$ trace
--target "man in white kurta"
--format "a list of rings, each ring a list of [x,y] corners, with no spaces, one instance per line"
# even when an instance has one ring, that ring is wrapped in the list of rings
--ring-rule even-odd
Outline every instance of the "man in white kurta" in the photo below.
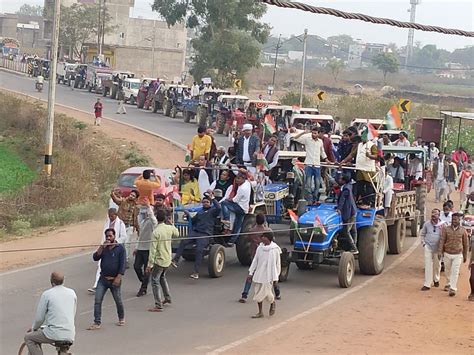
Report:
[[[255,292],[254,299],[258,304],[258,313],[251,318],[262,318],[263,314],[262,309],[263,305],[263,301],[267,301],[270,305],[269,316],[273,315],[275,312],[275,297],[273,291],[273,283],[278,282],[281,269],[281,262],[280,258],[281,250],[279,246],[273,241],[273,233],[269,232],[262,235],[262,242],[258,247],[255,256],[249,269],[249,276],[255,285]]]

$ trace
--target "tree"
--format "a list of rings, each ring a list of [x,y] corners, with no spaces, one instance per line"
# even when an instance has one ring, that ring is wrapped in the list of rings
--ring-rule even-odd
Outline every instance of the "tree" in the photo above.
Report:
[[[454,50],[450,57],[450,58],[452,62],[459,63],[467,67],[474,68],[474,46],[467,46],[467,47],[460,49],[458,49]]]
[[[376,67],[383,72],[384,79],[384,83],[386,83],[386,77],[388,73],[394,73],[398,72],[399,68],[399,62],[397,57],[391,53],[379,53],[379,54],[375,56],[372,60],[372,64]]]
[[[411,65],[420,67],[421,70],[426,71],[431,71],[430,67],[431,68],[437,68],[444,67],[445,63],[449,61],[449,58],[451,53],[443,49],[437,49],[437,45],[426,45],[421,48],[414,48],[413,56],[409,64]]]
[[[59,43],[63,50],[67,50],[70,57],[80,57],[85,43],[90,42],[96,42],[100,24],[98,19],[99,5],[97,4],[78,4],[76,3],[69,7],[61,6],[60,31]],[[105,14],[105,33],[109,33],[113,30],[113,26],[109,26],[111,18],[107,11]]]
[[[267,40],[269,32],[269,26],[258,21],[264,14],[267,6],[252,0],[155,0],[151,8],[160,14],[170,27],[180,22],[185,23],[187,28],[195,29],[199,36],[190,42],[195,50],[191,72],[196,81],[206,76],[212,77],[215,83],[220,86],[226,87],[230,86],[234,77],[242,78],[250,68],[258,65],[260,50],[259,43],[263,44]]]
[[[341,60],[336,58],[332,58],[327,64],[326,66],[330,69],[335,82],[337,82],[337,78],[340,73],[345,66],[344,62]]]
[[[42,17],[43,15],[43,7],[39,5],[35,5],[23,4],[20,8],[20,9],[15,13],[19,15],[30,16],[35,16]]]
[[[347,52],[349,49],[350,45],[354,44],[355,42],[353,38],[350,35],[344,34],[341,35],[331,36],[326,39],[329,44],[337,46],[340,49]]]

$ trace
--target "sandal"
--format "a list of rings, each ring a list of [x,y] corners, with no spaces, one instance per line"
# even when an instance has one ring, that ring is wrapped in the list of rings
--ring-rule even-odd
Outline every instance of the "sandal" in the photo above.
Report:
[[[102,325],[98,324],[95,323],[91,325],[87,328],[85,329],[88,330],[97,330],[101,328],[101,326]]]
[[[115,324],[118,326],[124,326],[125,324],[125,320],[120,320]]]
[[[276,305],[275,302],[271,304],[270,307],[269,311],[269,315],[272,316],[275,314]]]
[[[150,312],[162,312],[163,310],[163,309],[158,307],[154,307],[147,310]]]
[[[264,317],[263,313],[258,313],[254,315],[250,318],[256,319],[258,318],[262,318]]]

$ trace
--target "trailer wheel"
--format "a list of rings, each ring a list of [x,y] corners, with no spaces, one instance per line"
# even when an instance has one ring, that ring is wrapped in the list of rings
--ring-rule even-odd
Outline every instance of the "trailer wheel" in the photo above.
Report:
[[[421,212],[418,210],[416,210],[415,213],[414,219],[410,222],[410,226],[411,236],[413,237],[417,237],[418,235],[418,233],[421,227],[420,222],[420,217]]]
[[[406,220],[403,218],[396,220],[394,224],[388,227],[388,252],[391,254],[400,254],[402,251],[406,234]]]
[[[376,275],[382,273],[384,266],[384,261],[387,250],[387,229],[386,222],[381,218],[377,216],[374,221],[373,225],[371,226],[360,228],[358,232],[359,259],[359,266],[361,273],[368,275]]]
[[[211,278],[217,278],[222,276],[224,270],[225,264],[225,248],[221,245],[215,244],[212,245],[209,253],[208,262],[208,273]]]
[[[249,235],[244,233],[249,232],[254,225],[256,219],[255,215],[246,215],[242,226],[240,234],[236,242],[236,249],[237,257],[239,261],[242,266],[249,266],[252,261],[251,248],[251,244],[250,240]]]
[[[425,221],[426,209],[426,204],[427,188],[425,184],[416,186],[416,209],[420,211],[420,220],[419,218],[420,225],[423,225]]]
[[[346,288],[351,287],[355,272],[355,260],[353,254],[349,252],[343,252],[340,259],[338,267],[338,274],[339,286],[342,288]]]

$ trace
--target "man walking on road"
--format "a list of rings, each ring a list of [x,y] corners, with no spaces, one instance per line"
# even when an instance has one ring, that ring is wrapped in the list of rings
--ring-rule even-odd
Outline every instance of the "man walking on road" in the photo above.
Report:
[[[435,191],[435,202],[444,201],[445,194],[447,189],[447,183],[446,178],[448,175],[448,164],[445,158],[444,153],[440,152],[437,159],[434,161],[433,170],[433,179]]]
[[[442,229],[444,224],[440,219],[440,210],[436,208],[431,211],[431,219],[425,223],[420,231],[421,243],[424,249],[424,259],[425,277],[424,284],[420,291],[429,291],[433,282],[435,287],[439,287],[441,265],[441,261],[438,254],[439,244]]]
[[[94,311],[94,323],[86,329],[91,330],[95,330],[100,329],[101,325],[102,302],[106,292],[110,289],[116,305],[118,316],[118,321],[117,325],[121,326],[125,325],[124,312],[124,308],[121,296],[121,283],[125,270],[126,257],[125,256],[125,248],[115,240],[115,231],[112,227],[105,231],[106,240],[97,250],[93,255],[93,259],[100,262],[101,271],[95,294]]]
[[[136,247],[133,253],[135,257],[134,265],[134,269],[141,284],[140,288],[136,296],[139,297],[146,295],[149,279],[149,272],[145,271],[148,265],[150,244],[154,229],[157,225],[157,221],[154,214],[153,207],[149,206],[145,219],[141,222],[139,235]]]
[[[457,291],[457,284],[461,263],[467,263],[468,242],[467,231],[459,224],[462,216],[459,212],[452,215],[452,222],[450,226],[446,226],[442,229],[439,247],[439,255],[444,257],[445,269],[445,274],[447,281],[444,291],[449,291],[449,296],[455,296]]]
[[[169,288],[166,277],[166,272],[171,264],[172,244],[172,238],[176,238],[179,237],[179,232],[177,228],[171,225],[165,224],[166,216],[165,212],[162,210],[158,210],[156,216],[158,224],[153,233],[151,242],[150,255],[146,271],[149,275],[151,271],[151,280],[155,306],[148,311],[153,312],[161,312],[165,304],[171,304],[171,297]],[[162,297],[163,293],[164,299]]]
[[[274,284],[278,282],[281,269],[281,261],[280,257],[281,251],[280,247],[273,241],[273,233],[267,232],[262,235],[262,242],[258,247],[249,270],[248,280],[252,280],[255,285],[255,292],[254,299],[258,305],[258,313],[251,317],[254,318],[263,318],[263,301],[270,303],[269,316],[274,315],[276,306],[275,303],[275,297],[273,291]]]
[[[256,225],[249,231],[250,249],[252,261],[255,256],[257,248],[262,243],[262,237],[264,233],[273,233],[273,231],[268,227],[266,223],[265,217],[262,213],[256,214]],[[239,300],[240,303],[246,303],[247,298],[251,287],[252,281],[247,278],[244,287],[241,297]],[[280,291],[278,283],[274,283],[274,290],[276,299],[280,299]]]
[[[100,126],[102,116],[103,106],[103,105],[100,98],[97,98],[97,100],[95,104],[94,103],[94,108],[95,120],[94,125]]]
[[[28,331],[24,338],[30,355],[43,355],[41,344],[51,344],[57,341],[68,341],[72,343],[75,337],[75,326],[74,321],[77,305],[77,297],[73,289],[67,288],[63,285],[64,279],[64,275],[58,272],[53,272],[50,279],[52,288],[48,289],[42,294],[37,307],[35,319],[32,326]],[[43,329],[40,328],[44,325]]]

